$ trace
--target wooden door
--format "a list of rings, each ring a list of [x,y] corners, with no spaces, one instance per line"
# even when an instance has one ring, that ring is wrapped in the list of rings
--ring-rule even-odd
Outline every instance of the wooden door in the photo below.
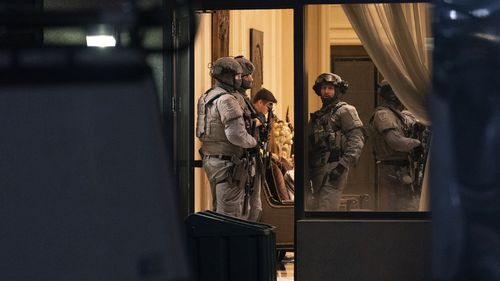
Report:
[[[376,91],[377,71],[375,66],[369,57],[361,46],[346,46],[336,47],[332,47],[332,72],[336,73],[349,83],[349,88],[346,95],[343,98],[344,101],[356,107],[361,120],[367,128],[369,120],[376,106]],[[367,139],[358,163],[350,170],[349,175],[344,194],[368,194],[370,197],[369,201],[364,204],[363,208],[375,209],[377,200],[376,183],[376,171],[375,162],[372,151],[372,146],[371,141]]]

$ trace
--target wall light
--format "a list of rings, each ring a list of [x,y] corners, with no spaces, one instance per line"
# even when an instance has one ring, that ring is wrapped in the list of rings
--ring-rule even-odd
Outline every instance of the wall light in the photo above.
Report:
[[[114,35],[116,33],[114,27],[109,25],[103,24],[96,24],[98,25],[89,26],[87,29],[86,42],[88,47],[116,47],[117,41]]]
[[[108,35],[87,35],[86,38],[87,46],[90,47],[115,47],[116,45],[116,40],[114,36]]]

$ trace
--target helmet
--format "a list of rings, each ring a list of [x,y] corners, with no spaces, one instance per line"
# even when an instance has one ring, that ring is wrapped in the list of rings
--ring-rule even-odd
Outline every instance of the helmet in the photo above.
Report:
[[[322,74],[318,76],[313,87],[313,89],[318,96],[321,96],[321,86],[325,84],[331,83],[335,87],[336,91],[342,94],[345,94],[348,88],[348,84],[347,81],[343,80],[342,79],[339,75],[331,73],[322,73]]]
[[[242,75],[243,77],[249,75],[251,75],[255,69],[254,65],[247,59],[241,55],[234,58],[239,62],[241,66],[243,71]],[[251,89],[253,85],[253,81],[252,80],[248,80],[242,79],[241,87],[243,90],[250,89]]]
[[[210,74],[213,78],[222,83],[230,86],[237,89],[241,86],[241,79],[235,79],[235,75],[242,74],[243,70],[238,61],[231,57],[221,57],[211,64],[210,69]]]
[[[385,80],[384,80],[378,85],[377,89],[377,93],[386,101],[392,103],[399,103],[399,100],[395,94],[390,84]]]
[[[240,56],[236,56],[235,58],[240,64],[242,68],[243,72],[242,71],[242,76],[245,76],[253,73],[255,69],[255,67],[252,62],[247,59],[242,55],[238,55]]]

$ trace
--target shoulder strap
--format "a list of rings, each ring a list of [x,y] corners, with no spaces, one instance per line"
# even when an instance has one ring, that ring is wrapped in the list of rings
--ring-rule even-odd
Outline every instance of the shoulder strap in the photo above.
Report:
[[[404,117],[401,112],[398,111],[390,107],[386,107],[390,110],[396,115],[401,122],[402,122],[403,126],[407,127],[406,119]]]
[[[374,111],[374,112],[371,117],[369,121],[369,124],[373,124],[373,122],[375,115],[376,112],[381,109],[385,108],[387,107],[381,106],[377,106]]]
[[[347,105],[347,103],[345,102],[338,102],[333,109],[332,108],[331,114],[333,114],[340,108],[345,105]]]
[[[252,114],[256,114],[257,112],[254,106],[247,97],[244,97],[244,100],[246,104],[252,113]]]
[[[198,103],[198,113],[196,129],[196,137],[200,138],[204,135],[210,135],[210,128],[207,124],[207,119],[206,121],[207,115],[206,111],[208,105],[212,103],[218,98],[226,94],[230,94],[226,90],[220,87],[214,87],[216,88],[211,88],[205,92],[201,98]]]
[[[347,103],[345,102],[338,102],[330,111],[329,113],[332,115],[334,115],[337,111],[339,109],[343,106],[347,105]]]
[[[220,97],[225,94],[229,94],[226,90],[220,87],[210,88],[206,93],[205,102],[206,105],[210,104]]]

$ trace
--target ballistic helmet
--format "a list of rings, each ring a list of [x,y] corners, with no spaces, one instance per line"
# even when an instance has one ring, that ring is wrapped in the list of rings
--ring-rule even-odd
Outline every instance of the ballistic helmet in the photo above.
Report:
[[[247,59],[243,56],[241,55],[234,58],[239,62],[241,66],[243,71],[242,73],[242,77],[249,75],[251,75],[255,69],[254,65]],[[247,89],[251,89],[253,85],[253,81],[242,79],[241,88],[245,90]]]
[[[348,82],[342,79],[339,75],[332,73],[321,73],[317,78],[313,87],[313,89],[318,96],[321,96],[321,86],[327,84],[332,84],[334,87],[336,92],[340,93],[341,94],[345,94],[348,88]]]
[[[242,68],[242,76],[245,76],[253,73],[255,69],[255,67],[252,62],[247,59],[242,55],[238,55],[240,56],[236,56],[235,58],[240,64]]]
[[[377,93],[386,101],[390,103],[399,103],[399,100],[395,94],[390,84],[385,80],[384,80],[378,85],[377,89]]]
[[[230,86],[234,88],[234,89],[238,89],[241,85],[241,79],[235,79],[236,74],[242,74],[243,71],[242,68],[237,60],[231,57],[221,57],[211,64],[210,69],[210,75],[215,79],[220,82]]]

